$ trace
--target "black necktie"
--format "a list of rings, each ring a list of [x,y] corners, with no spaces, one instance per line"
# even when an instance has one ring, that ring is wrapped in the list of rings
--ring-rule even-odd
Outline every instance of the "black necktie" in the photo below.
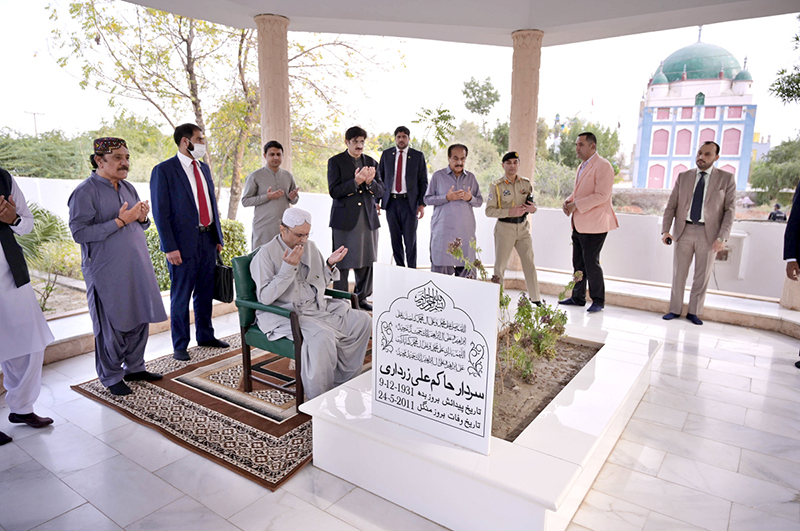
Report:
[[[692,204],[691,206],[690,219],[693,223],[699,223],[702,215],[703,200],[706,172],[701,172],[694,193]]]

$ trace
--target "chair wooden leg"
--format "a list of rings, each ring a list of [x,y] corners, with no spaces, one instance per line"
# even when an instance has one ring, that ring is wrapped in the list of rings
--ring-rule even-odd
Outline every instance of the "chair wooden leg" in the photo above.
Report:
[[[241,327],[242,358],[243,360],[243,370],[244,388],[245,392],[252,392],[252,385],[251,356],[251,347],[246,342],[245,337],[246,329]]]
[[[299,317],[297,312],[290,312],[290,320],[292,331],[293,340],[295,352],[295,368],[296,374],[295,378],[296,398],[296,405],[299,406],[304,402],[304,391],[302,379],[302,351],[303,337],[299,322]]]
[[[302,379],[302,370],[301,361],[302,357],[301,353],[303,344],[302,337],[299,341],[295,341],[295,356],[296,378],[296,405],[299,406],[304,402],[304,389]]]

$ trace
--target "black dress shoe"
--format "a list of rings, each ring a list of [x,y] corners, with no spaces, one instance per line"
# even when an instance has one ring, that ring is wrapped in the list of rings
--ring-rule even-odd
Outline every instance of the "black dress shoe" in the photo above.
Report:
[[[10,413],[8,419],[10,423],[23,423],[34,428],[42,428],[48,426],[54,422],[52,418],[45,417],[41,417],[33,413],[26,414],[22,415],[14,413]]]
[[[542,301],[532,301],[532,304],[536,306],[542,306]]]
[[[0,432],[0,446],[12,442],[13,439],[9,436],[2,432]]]
[[[173,356],[174,360],[184,361],[188,361],[191,359],[186,349],[179,349],[174,351]]]
[[[800,368],[800,361],[799,361],[795,363],[795,368],[796,366],[799,370]]]
[[[132,373],[124,375],[123,379],[128,382],[135,381],[157,381],[163,378],[161,374],[153,373],[145,371],[140,371],[138,372]]]
[[[209,341],[198,342],[198,346],[204,347],[223,348],[228,348],[230,345],[226,342],[215,338]]]
[[[585,306],[585,301],[583,302],[579,302],[575,301],[571,296],[570,298],[563,300],[562,300],[557,303],[562,305],[569,306],[577,306],[581,307]]]
[[[132,393],[132,390],[124,382],[123,380],[112,385],[107,388],[112,395],[118,396],[122,396],[127,395]]]
[[[359,305],[360,309],[367,311],[371,311],[373,310],[373,306],[369,303],[366,301],[359,301]]]
[[[686,318],[691,322],[696,325],[703,325],[703,321],[700,319],[694,314],[687,314]]]
[[[604,306],[598,303],[594,302],[593,302],[589,308],[587,310],[588,313],[596,313],[602,311],[604,308]]]
[[[680,317],[680,315],[672,312],[669,312],[662,317],[662,319],[667,320],[671,320],[675,318]]]

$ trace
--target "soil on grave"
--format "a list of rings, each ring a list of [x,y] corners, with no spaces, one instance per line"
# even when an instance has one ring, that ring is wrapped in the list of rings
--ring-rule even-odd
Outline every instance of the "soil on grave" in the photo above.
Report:
[[[501,349],[495,379],[494,404],[492,427],[493,436],[512,442],[591,359],[600,348],[575,344],[560,340],[556,348],[556,355],[552,360],[542,357],[535,359],[531,376],[527,381],[519,370],[502,368],[499,360],[503,359],[504,344],[501,340]]]

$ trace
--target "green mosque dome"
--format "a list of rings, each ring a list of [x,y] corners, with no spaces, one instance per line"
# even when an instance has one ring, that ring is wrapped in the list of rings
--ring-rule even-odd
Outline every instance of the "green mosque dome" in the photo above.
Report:
[[[737,81],[752,81],[753,79],[749,71],[747,70],[742,70],[735,76],[734,80]]]
[[[725,79],[734,79],[742,70],[740,64],[732,54],[720,46],[701,42],[697,42],[678,50],[664,60],[662,71],[669,82],[680,80],[685,70],[688,79],[715,79],[719,77],[719,73],[722,68]]]
[[[670,82],[662,71],[661,67],[659,67],[659,69],[656,74],[653,78],[651,84],[652,85],[664,84],[668,84]]]

